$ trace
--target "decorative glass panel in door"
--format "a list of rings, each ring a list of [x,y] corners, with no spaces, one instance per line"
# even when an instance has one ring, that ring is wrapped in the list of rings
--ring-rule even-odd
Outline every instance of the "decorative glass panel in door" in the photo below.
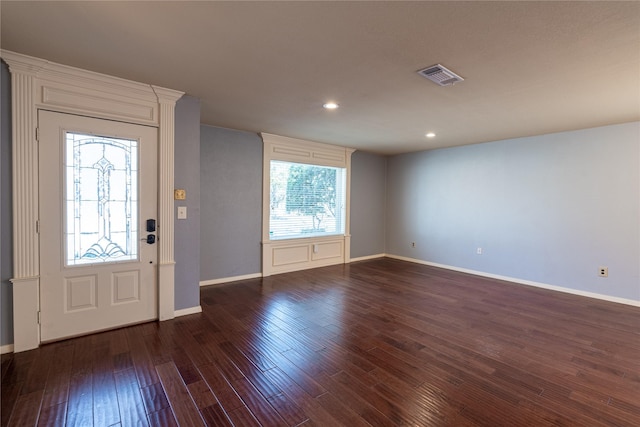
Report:
[[[134,260],[138,259],[138,229],[137,225],[138,199],[138,148],[136,140],[117,139],[76,133],[67,132],[65,151],[65,182],[66,251],[65,265],[70,266],[84,264]]]

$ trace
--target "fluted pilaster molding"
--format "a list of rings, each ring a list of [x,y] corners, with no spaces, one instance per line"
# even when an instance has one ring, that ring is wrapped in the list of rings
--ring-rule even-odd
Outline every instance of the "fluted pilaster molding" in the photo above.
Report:
[[[350,259],[351,244],[350,221],[351,216],[350,215],[351,205],[350,207],[351,193],[351,164],[352,154],[357,150],[353,149],[347,148],[345,150],[347,176],[346,177],[346,193],[345,197],[346,201],[345,210],[345,246],[344,263],[349,263],[351,258]]]
[[[174,215],[173,190],[174,184],[175,114],[175,103],[184,93],[153,86],[153,89],[158,97],[159,109],[159,183],[159,222],[161,234],[159,244],[159,260],[161,264],[174,262],[174,238],[173,227]]]
[[[39,326],[37,322],[37,316],[39,309],[39,240],[36,225],[39,217],[38,192],[38,144],[36,139],[37,113],[35,102],[37,76],[48,61],[22,57],[8,52],[3,52],[2,58],[8,64],[11,75],[12,101],[12,125],[13,209],[13,276],[11,280],[13,284],[14,316],[14,351],[18,352],[37,348],[40,341]]]
[[[39,243],[36,225],[38,218],[38,147],[36,139],[37,113],[34,103],[35,83],[36,75],[46,63],[46,61],[21,62],[11,58],[3,57],[9,66],[11,74],[12,100],[12,165],[14,173],[13,182],[13,222],[14,278],[31,278],[39,276]]]
[[[166,320],[174,317],[175,270],[174,247],[174,205],[173,201],[174,179],[175,121],[175,103],[184,93],[152,86],[158,98],[159,110],[159,202],[158,222],[159,226],[159,279],[164,285],[160,287],[159,304],[159,320]]]

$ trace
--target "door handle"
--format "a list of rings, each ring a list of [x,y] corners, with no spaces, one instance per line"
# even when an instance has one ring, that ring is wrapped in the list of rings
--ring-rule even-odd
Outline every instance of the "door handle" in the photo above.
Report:
[[[156,241],[156,236],[153,234],[148,234],[147,236],[140,239],[141,241],[145,241],[148,244],[154,244]]]

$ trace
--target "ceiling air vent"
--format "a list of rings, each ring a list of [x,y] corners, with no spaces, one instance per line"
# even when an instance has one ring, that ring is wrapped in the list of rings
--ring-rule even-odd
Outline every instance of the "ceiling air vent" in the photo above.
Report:
[[[465,80],[461,77],[443,66],[439,64],[434,65],[418,71],[418,75],[419,74],[428,79],[441,86],[445,86],[452,85],[456,83]]]

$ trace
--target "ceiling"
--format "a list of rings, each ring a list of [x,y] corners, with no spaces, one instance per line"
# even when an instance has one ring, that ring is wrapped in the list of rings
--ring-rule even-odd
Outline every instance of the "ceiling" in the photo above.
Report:
[[[534,135],[640,120],[640,2],[454,2],[402,1],[183,2],[38,2],[1,0],[1,48],[68,65],[182,91],[201,100],[201,123],[228,128],[275,134],[346,146],[383,154],[392,154]],[[466,79],[454,86],[439,87],[415,72],[438,62]],[[321,105],[330,100],[341,104],[337,110],[325,111]],[[436,132],[436,138],[425,139],[426,132]]]

